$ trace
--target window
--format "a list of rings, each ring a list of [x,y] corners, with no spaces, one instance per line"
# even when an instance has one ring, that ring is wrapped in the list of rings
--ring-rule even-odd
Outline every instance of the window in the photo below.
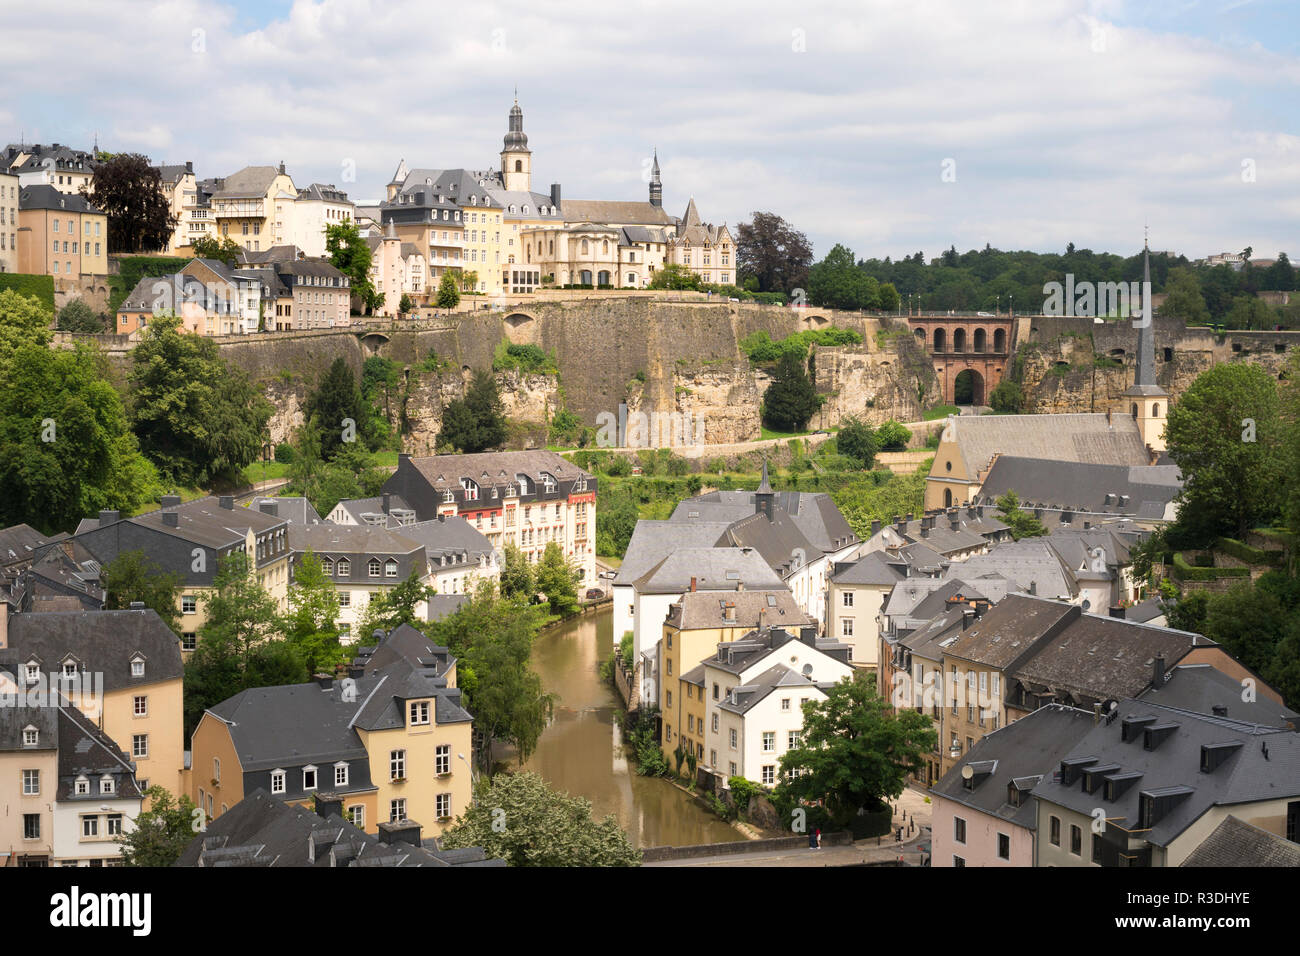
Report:
[[[762,750],[765,752],[775,752],[775,732],[762,732]]]
[[[790,698],[783,698],[781,701],[781,711],[790,711]]]
[[[1082,835],[1080,827],[1076,825],[1071,826],[1070,853],[1077,856],[1081,856],[1081,839]]]
[[[997,836],[997,854],[1000,859],[1009,860],[1010,856],[1010,840],[1009,835],[1000,833]]]
[[[90,791],[88,778],[80,777],[74,782],[74,791],[76,795],[88,795]]]
[[[765,785],[773,785],[775,777],[774,773],[775,769],[774,765],[763,765],[761,769],[761,782]]]
[[[40,794],[40,770],[22,770],[23,790],[23,795],[28,796]]]
[[[436,795],[436,818],[441,820],[451,818],[451,793],[441,793]]]
[[[147,696],[143,695],[138,695],[133,697],[133,710],[134,716],[140,717],[147,716],[148,712]]]
[[[75,661],[66,661],[62,667],[62,676],[65,680],[77,677],[77,665]]]
[[[854,592],[850,591],[843,592],[843,599],[842,603],[845,608],[854,607]]]
[[[86,816],[82,818],[82,834],[83,838],[98,837],[98,824],[99,820],[98,816]]]
[[[729,763],[729,776],[737,776],[737,764],[733,761]]]
[[[343,762],[334,765],[334,784],[336,787],[343,786],[347,786],[349,782],[349,771],[347,763]]]
[[[146,758],[149,756],[148,747],[148,734],[137,734],[132,736],[132,756],[135,758]]]
[[[348,808],[348,820],[355,826],[364,830],[364,805],[354,805]]]
[[[398,575],[398,562],[393,559],[389,559],[385,564],[385,577],[396,578]]]
[[[395,750],[390,752],[390,779],[395,781],[405,779],[405,770],[406,750]]]
[[[30,662],[25,665],[25,679],[27,683],[33,683],[37,681],[39,677],[39,665],[34,662]]]
[[[954,817],[954,840],[958,843],[965,844],[966,840],[966,821],[962,818],[958,817]]]
[[[106,833],[110,836],[119,836],[123,834],[122,823],[122,814],[111,814],[106,817]]]
[[[285,771],[276,769],[271,774],[271,794],[281,794],[285,793],[286,785],[286,775]]]
[[[26,727],[23,732],[23,747],[33,747],[37,746],[39,739],[39,733],[37,729],[33,727]]]
[[[350,576],[350,561],[346,560],[339,560],[336,565],[336,570],[337,576],[344,577]]]
[[[436,748],[435,757],[435,772],[440,775],[449,774],[451,771],[450,766],[450,745],[440,745]]]
[[[328,558],[321,559],[321,569],[323,574],[327,576],[333,576],[334,572],[334,563],[332,559]]]
[[[415,701],[410,703],[409,708],[410,713],[409,720],[410,725],[428,725],[430,722],[430,705],[428,701]]]
[[[787,745],[788,749],[793,749],[799,746],[800,738],[800,731],[794,730],[788,731]]]
[[[101,795],[112,795],[115,791],[115,784],[114,779],[110,776],[103,776],[100,781],[100,789],[99,791]]]
[[[842,626],[842,636],[847,637],[852,637],[854,633],[854,618],[843,618],[841,622]]]
[[[191,652],[195,650],[197,645],[196,634],[192,632],[182,633],[181,644],[183,651]]]
[[[1061,846],[1061,822],[1059,818],[1055,816],[1050,816],[1050,843],[1055,846]]]
[[[714,713],[711,718],[712,722],[711,730],[715,733],[719,730],[719,715],[716,713]]]
[[[190,595],[182,595],[182,614],[195,614],[197,609],[197,600],[196,596]]]
[[[303,791],[317,789],[317,768],[313,766],[304,767],[303,774]]]
[[[368,563],[368,573],[370,577],[379,577],[381,570],[381,562],[376,558],[371,558]]]
[[[954,855],[953,860],[953,868],[965,868],[965,859]]]
[[[1099,835],[1095,833],[1091,835],[1091,861],[1097,864],[1101,864],[1102,860],[1102,839]]]
[[[671,691],[667,691],[665,697],[666,695],[666,706],[671,708],[672,704],[672,695]]]
[[[41,837],[40,814],[23,814],[24,839],[29,840],[39,840]]]
[[[732,750],[736,749],[737,745],[737,732],[735,728],[731,728],[729,731],[729,745]]]

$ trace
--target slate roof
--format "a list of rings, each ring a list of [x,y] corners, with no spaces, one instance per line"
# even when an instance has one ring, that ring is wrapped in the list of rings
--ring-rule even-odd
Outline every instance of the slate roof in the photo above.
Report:
[[[308,525],[290,523],[288,530],[289,549],[298,554],[310,549],[318,556],[348,555],[353,556],[408,555],[422,549],[422,545],[410,538],[384,528],[367,525],[338,525],[327,523]]]
[[[384,515],[384,499],[381,495],[367,498],[345,499],[338,501],[336,507],[341,507],[359,524],[365,524],[364,515]],[[389,510],[386,525],[390,529],[399,527],[398,519],[390,513],[394,510],[408,510],[413,511],[402,496],[394,493],[389,495]]]
[[[613,201],[562,199],[560,205],[562,217],[566,223],[579,223],[620,224],[654,226],[675,226],[676,220],[661,208],[646,201]]]
[[[823,552],[837,551],[859,541],[828,493],[786,492],[774,493],[774,512],[786,515],[817,550]],[[669,520],[673,522],[697,521],[704,522],[738,522],[756,513],[755,491],[716,491],[680,501]]]
[[[495,553],[491,541],[466,519],[459,516],[445,516],[441,519],[433,519],[401,526],[398,533],[403,537],[415,542],[425,548],[431,571],[463,563],[478,565],[481,556],[490,563]],[[440,558],[446,561],[445,565],[439,563]]]
[[[755,550],[744,548],[681,548],[668,555],[632,583],[640,593],[674,594],[688,592],[693,578],[700,590],[735,591],[740,583],[746,590],[761,589],[777,589],[783,587],[781,579]]]
[[[439,676],[443,676],[455,662],[448,648],[433,643],[419,630],[408,624],[402,624],[385,636],[383,641],[375,647],[365,660],[363,668],[367,673],[384,668],[398,661],[406,661],[412,668],[432,668]]]
[[[810,562],[819,558],[822,552],[806,538],[788,515],[774,509],[773,517],[770,521],[765,514],[752,514],[732,524],[719,541],[719,545],[755,549],[771,568],[783,577],[793,574]]]
[[[103,688],[107,692],[182,678],[183,670],[179,639],[152,609],[138,610],[48,612],[13,615],[9,622],[8,655],[21,664],[36,659],[42,672],[57,671],[69,656],[76,660],[79,672],[103,674]],[[131,661],[137,654],[143,656],[145,663],[144,674],[138,678],[131,675]]]
[[[104,215],[103,211],[94,206],[84,197],[79,194],[70,194],[61,192],[53,186],[42,184],[21,187],[19,191],[19,210],[39,209],[60,212],[72,212],[96,215]]]
[[[1138,695],[1139,699],[1204,714],[1212,714],[1216,705],[1225,709],[1227,717],[1274,727],[1290,726],[1300,730],[1300,713],[1262,694],[1257,694],[1255,701],[1242,701],[1242,682],[1207,664],[1180,664],[1169,669],[1164,683],[1159,687],[1151,686]]]
[[[762,630],[751,631],[736,641],[719,643],[714,654],[702,661],[702,665],[738,675],[778,653],[792,641],[799,641],[846,665],[850,663],[852,647],[837,640],[816,637],[816,624],[811,624],[804,630],[796,629],[792,622],[778,627],[774,625]]]
[[[213,195],[213,199],[222,200],[249,198],[264,198],[271,185],[280,172],[276,166],[248,166],[226,177]]]
[[[973,478],[989,468],[994,455],[1001,455],[1091,464],[1148,465],[1149,459],[1135,420],[1127,415],[1109,415],[1101,413],[1072,414],[965,416],[949,416],[943,435],[945,441],[955,441],[967,473]]]
[[[772,626],[791,627],[802,626],[811,620],[798,605],[792,593],[782,585],[776,589],[747,589],[743,591],[700,591],[683,593],[679,601],[670,607],[667,617],[668,623],[683,630],[711,628],[757,627],[762,620]],[[726,620],[724,604],[734,603],[734,620]]]
[[[614,582],[619,585],[629,585],[678,548],[710,547],[720,539],[728,527],[729,521],[706,521],[638,520]]]
[[[25,524],[20,523],[0,530],[0,568],[11,565],[35,560],[39,550],[48,545],[66,538],[66,534],[45,535]]]
[[[1084,735],[1063,759],[1086,758],[1095,766],[1118,765],[1118,773],[1138,773],[1142,776],[1115,799],[1106,801],[1104,787],[1088,794],[1079,781],[1066,785],[1059,778],[1047,777],[1032,791],[1041,799],[1090,816],[1098,806],[1104,810],[1109,825],[1118,826],[1156,846],[1167,847],[1210,808],[1300,797],[1300,733],[1263,728],[1233,719],[1200,715],[1143,701],[1127,699],[1118,703],[1113,720],[1103,720]],[[1173,725],[1167,736],[1148,751],[1141,728],[1127,743],[1120,738],[1126,718],[1155,718],[1152,723]],[[1165,813],[1149,829],[1139,830],[1139,799],[1142,792],[1175,798]],[[1236,744],[1212,772],[1201,772],[1203,746]],[[1191,791],[1178,800],[1174,788]]]
[[[398,840],[386,843],[335,815],[326,818],[302,806],[291,806],[259,788],[208,824],[205,831],[191,841],[173,866],[180,867],[267,866],[272,867],[380,867],[505,866],[505,860],[489,859],[481,848],[447,851],[438,850],[435,840],[423,840],[419,846]]]
[[[323,520],[309,500],[303,496],[269,497],[258,496],[251,499],[248,504],[249,509],[266,513],[262,506],[266,503],[274,506],[276,516],[298,525],[307,525],[322,524]]]
[[[140,799],[143,795],[136,780],[130,760],[124,752],[90,720],[74,706],[58,707],[58,783],[56,801],[99,805],[111,796],[99,793],[101,777],[110,776],[114,779],[114,792],[110,799]],[[75,781],[78,776],[86,776],[90,785],[90,793],[82,795],[75,794]]]
[[[961,659],[998,668],[1005,668],[1029,652],[1032,645],[1051,632],[1051,628],[1063,626],[1069,619],[1078,617],[1081,612],[1078,606],[1010,594],[1006,599],[991,608],[948,648],[948,653]]]
[[[482,495],[493,485],[503,485],[514,482],[516,473],[523,473],[539,483],[542,473],[549,473],[559,481],[583,477],[592,482],[593,476],[555,453],[543,450],[494,452],[458,455],[443,455],[411,458],[409,463],[439,491],[454,485],[455,490],[460,490],[459,479],[466,476],[479,483],[481,491],[480,503],[486,499]]]
[[[1300,867],[1300,845],[1247,823],[1230,814],[1216,828],[1179,866],[1184,867]]]
[[[349,203],[347,193],[339,189],[333,184],[314,183],[299,189],[296,201],[325,201],[343,204]]]
[[[822,688],[822,686],[797,673],[784,664],[779,663],[746,683],[732,688],[727,697],[718,703],[718,708],[733,713],[743,715],[765,699],[776,689],[786,687],[797,687],[804,689],[811,687]]]
[[[980,498],[989,504],[1008,491],[1014,490],[1019,495],[1023,508],[1038,505],[1054,505],[1092,514],[1126,515],[1149,519],[1161,519],[1182,486],[1179,467],[1173,465],[1119,464],[1056,461],[1050,459],[1001,455],[982,484]]]
[[[830,579],[839,585],[891,586],[907,578],[906,570],[907,562],[897,556],[884,551],[873,551],[852,562],[837,563],[835,572]]]
[[[1068,598],[1076,596],[1079,590],[1077,578],[1050,544],[1041,537],[1002,542],[989,553],[973,555],[963,563],[961,573],[968,581],[982,575],[993,574],[1014,580],[1025,592],[1031,590],[1039,596]]]
[[[1036,830],[1037,807],[1029,792],[1044,776],[1049,778],[1060,762],[1094,726],[1093,712],[1053,704],[1045,706],[980,738],[953,767],[931,787],[931,792],[962,805],[1029,830]],[[991,773],[967,787],[962,771],[968,764],[991,764]],[[1020,806],[1011,805],[1009,789],[1014,780],[1021,793]]]

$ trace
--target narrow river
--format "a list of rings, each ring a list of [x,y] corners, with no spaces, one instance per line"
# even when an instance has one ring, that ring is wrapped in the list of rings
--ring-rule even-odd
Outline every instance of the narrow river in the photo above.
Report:
[[[533,664],[547,690],[558,696],[551,725],[543,732],[536,752],[524,766],[542,775],[554,788],[590,800],[597,819],[612,813],[637,846],[687,845],[744,839],[736,830],[696,804],[688,796],[664,780],[637,776],[634,765],[625,758],[621,737],[621,700],[616,689],[599,678],[599,664],[612,654],[612,613],[608,610],[582,617],[540,635],[533,648]]]

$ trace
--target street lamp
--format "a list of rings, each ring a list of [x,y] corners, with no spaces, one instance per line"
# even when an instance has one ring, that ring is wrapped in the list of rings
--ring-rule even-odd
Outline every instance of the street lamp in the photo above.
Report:
[[[458,753],[457,756],[467,767],[469,771],[471,780],[471,797],[473,806],[477,806],[477,790],[474,769],[463,753]]]

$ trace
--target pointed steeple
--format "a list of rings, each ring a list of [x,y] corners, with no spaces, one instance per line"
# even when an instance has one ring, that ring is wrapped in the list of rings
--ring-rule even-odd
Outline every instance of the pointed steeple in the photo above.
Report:
[[[760,484],[755,493],[755,514],[765,514],[770,522],[773,518],[773,503],[775,494],[769,481],[767,460],[764,456]]]
[[[1141,323],[1138,328],[1138,353],[1135,386],[1156,386],[1155,374],[1154,333],[1150,292],[1151,288],[1149,258],[1149,248],[1144,242],[1144,270],[1142,290],[1142,313]]]
[[[688,204],[682,223],[683,228],[700,225],[701,221],[692,196]]]
[[[652,206],[658,207],[662,207],[662,186],[656,148],[653,153],[653,157],[650,182],[649,187],[649,201]]]
[[[1130,413],[1137,424],[1142,440],[1152,454],[1153,464],[1157,453],[1165,450],[1164,429],[1169,404],[1168,393],[1156,382],[1154,332],[1148,244],[1144,242],[1144,273],[1142,291],[1142,316],[1135,324],[1137,328],[1137,361],[1134,383],[1122,393]]]

